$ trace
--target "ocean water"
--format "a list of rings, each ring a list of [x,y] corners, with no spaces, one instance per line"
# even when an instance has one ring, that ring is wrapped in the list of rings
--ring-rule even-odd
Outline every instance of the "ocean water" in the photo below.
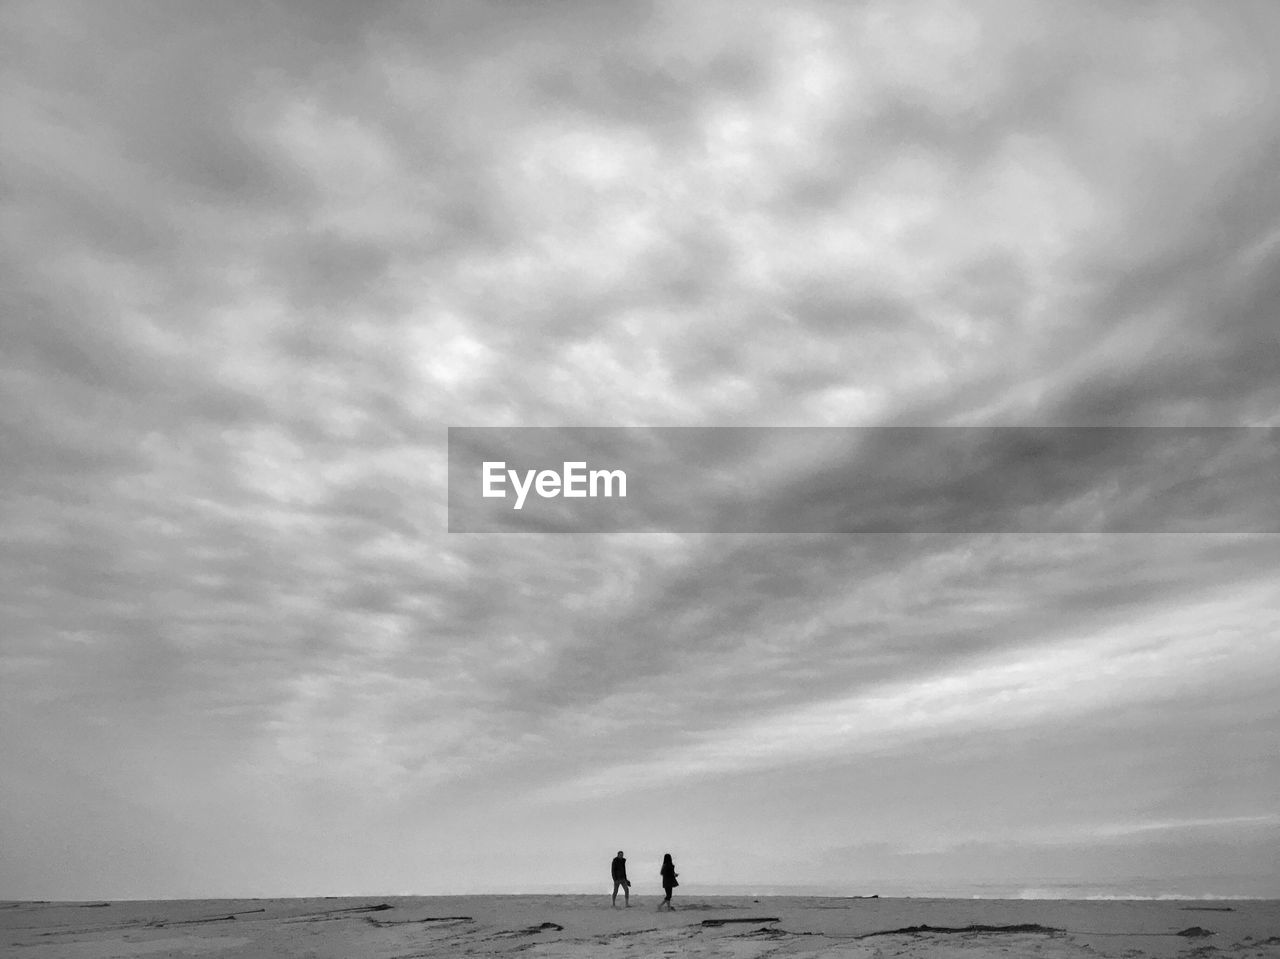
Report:
[[[1024,880],[1014,882],[934,883],[906,883],[869,880],[857,883],[773,884],[763,883],[715,884],[682,881],[680,892],[686,895],[771,897],[857,897],[955,899],[1068,900],[1239,900],[1280,898],[1280,884],[1269,877],[1241,876],[1236,878],[1213,877],[1159,878],[1136,877],[1109,881],[1066,881],[1055,878]],[[510,893],[599,895],[599,889],[585,889],[575,885],[510,891]],[[661,893],[656,889],[643,889],[636,885],[632,894]]]
[[[1207,883],[1202,879],[1171,880],[1138,878],[1107,882],[1065,881],[1052,879],[1011,882],[912,884],[867,882],[852,888],[848,885],[818,884],[800,886],[772,885],[712,885],[697,888],[699,892],[710,895],[803,896],[878,896],[889,898],[1079,900],[1102,900],[1273,899],[1280,895],[1280,889],[1260,878],[1248,877],[1236,881]]]

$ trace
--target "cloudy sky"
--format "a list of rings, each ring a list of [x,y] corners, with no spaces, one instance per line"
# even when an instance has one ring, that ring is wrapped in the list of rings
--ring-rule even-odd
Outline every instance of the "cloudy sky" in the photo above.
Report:
[[[1280,887],[1280,545],[1272,500],[1235,480],[1228,527],[1200,535],[908,530],[893,535],[467,534],[446,531],[448,426],[1280,426],[1279,13],[1273,3],[399,3],[9,1],[0,19],[0,897],[63,898],[604,889],[610,857],[625,848],[639,893],[655,893],[662,852],[674,853],[685,889],[806,884],[853,893],[1094,890],[1271,895]],[[759,448],[739,455],[806,503],[805,451]],[[1250,459],[1237,448],[1200,464],[1209,483]],[[1150,487],[1111,482],[1100,501],[1142,503]]]

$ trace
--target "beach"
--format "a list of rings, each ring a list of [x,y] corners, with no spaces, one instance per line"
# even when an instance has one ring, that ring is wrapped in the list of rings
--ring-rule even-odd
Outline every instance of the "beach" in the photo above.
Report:
[[[594,895],[231,899],[61,903],[13,902],[0,903],[0,945],[6,954],[27,959],[120,959],[145,956],[289,957],[399,959],[460,956],[645,957],[683,956],[746,959],[769,956],[824,957],[925,957],[1032,956],[1044,959],[1178,957],[1233,959],[1280,959],[1280,901],[1132,901],[984,900],[884,898],[676,896],[677,911],[656,911],[659,895],[634,895],[631,908],[611,908],[608,894]]]

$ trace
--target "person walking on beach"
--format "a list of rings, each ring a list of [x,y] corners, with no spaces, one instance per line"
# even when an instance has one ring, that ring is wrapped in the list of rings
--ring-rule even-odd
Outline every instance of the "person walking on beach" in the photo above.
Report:
[[[660,911],[664,905],[670,910],[674,909],[671,903],[672,889],[678,885],[677,876],[671,854],[667,853],[664,858],[660,873],[665,894],[664,900],[658,905]]]
[[[629,891],[630,883],[626,875],[626,861],[623,851],[619,850],[611,865],[611,873],[613,882],[612,907],[617,909],[616,900],[619,887],[623,889],[625,907],[629,907]]]

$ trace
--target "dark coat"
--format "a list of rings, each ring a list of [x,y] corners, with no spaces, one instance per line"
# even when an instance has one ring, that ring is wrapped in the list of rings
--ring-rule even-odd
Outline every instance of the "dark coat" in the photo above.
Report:
[[[613,881],[618,882],[627,883],[626,868],[626,861],[624,857],[616,857],[612,860],[611,869],[611,873]]]
[[[660,871],[662,878],[662,884],[664,889],[669,889],[678,886],[678,882],[676,879],[677,874],[673,863],[664,863]]]

